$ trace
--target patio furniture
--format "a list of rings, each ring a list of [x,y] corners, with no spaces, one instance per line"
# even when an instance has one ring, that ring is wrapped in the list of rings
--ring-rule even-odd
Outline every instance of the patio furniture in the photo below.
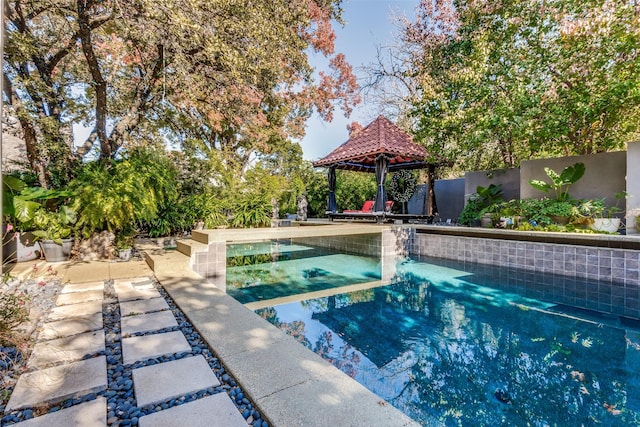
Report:
[[[361,209],[359,210],[345,210],[342,212],[347,213],[371,213],[373,210],[374,205],[374,201],[372,200],[369,200],[365,201]]]

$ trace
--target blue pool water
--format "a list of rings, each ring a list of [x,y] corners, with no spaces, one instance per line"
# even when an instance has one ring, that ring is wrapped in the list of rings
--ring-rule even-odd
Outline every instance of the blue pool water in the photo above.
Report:
[[[227,293],[242,303],[266,300],[298,294],[328,289],[380,280],[380,264],[379,259],[352,254],[347,254],[307,245],[273,241],[234,245],[227,245]]]
[[[265,308],[256,312],[423,425],[553,426],[605,425],[614,426],[640,425],[640,328],[638,322],[559,306],[511,292],[509,276],[485,266],[471,266],[426,259],[413,259],[398,263],[392,284],[385,286]],[[545,285],[514,280],[514,288],[526,285],[533,288]],[[314,268],[314,258],[305,258],[305,268]],[[500,278],[499,282],[491,283],[492,278]],[[286,276],[284,267],[279,273]]]

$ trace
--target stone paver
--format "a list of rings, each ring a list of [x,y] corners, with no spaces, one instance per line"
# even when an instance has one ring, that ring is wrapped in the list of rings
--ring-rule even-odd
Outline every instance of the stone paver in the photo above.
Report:
[[[137,361],[151,358],[167,354],[190,351],[191,348],[183,334],[178,331],[145,336],[125,338],[122,339],[122,351],[124,364],[130,364]]]
[[[48,318],[48,321],[53,321],[62,320],[70,318],[84,317],[98,313],[102,313],[102,301],[92,301],[88,302],[56,307],[52,310]]]
[[[84,333],[68,337],[38,343],[34,347],[29,363],[30,368],[36,368],[55,363],[74,361],[82,359],[84,356],[94,354],[105,350],[105,334],[103,330]]]
[[[103,320],[102,313],[95,313],[85,317],[80,317],[68,319],[45,323],[38,337],[40,341],[48,340],[70,336],[85,332],[94,331],[103,328]]]
[[[133,286],[129,283],[114,283],[114,288],[117,294],[120,303],[130,301],[144,299],[158,298],[161,297],[160,293],[154,288],[147,288],[139,289]]]
[[[94,358],[22,374],[19,379],[4,412],[9,412],[21,408],[58,400],[80,394],[85,394],[105,390],[107,386],[106,356],[101,356]]]
[[[122,317],[131,316],[129,315],[153,312],[164,310],[168,310],[169,306],[164,298],[160,297],[161,298],[154,298],[143,300],[139,300],[124,302],[120,303],[120,313]]]
[[[154,289],[154,282],[151,278],[147,277],[131,277],[127,279],[114,280],[114,284],[116,287],[121,286],[130,286],[135,289]]]
[[[62,294],[75,292],[95,290],[99,290],[104,291],[104,281],[96,281],[94,282],[74,283],[70,283],[64,286],[61,291]]]
[[[85,302],[94,301],[103,301],[104,292],[101,290],[86,290],[84,291],[80,291],[60,294],[56,301],[56,305],[60,306]]]
[[[136,333],[156,331],[161,329],[168,328],[177,327],[178,324],[171,311],[162,311],[160,312],[143,314],[121,318],[121,330],[122,336],[130,335]]]
[[[198,355],[193,357],[189,357],[133,370],[133,378],[136,401],[140,407],[165,401],[186,394],[221,385],[213,373],[210,367],[202,355]]]
[[[69,407],[56,412],[47,414],[21,422],[14,424],[18,427],[68,427],[72,426],[93,427],[106,427],[106,416],[107,402],[104,397],[99,396],[94,400]]]
[[[230,427],[246,427],[247,423],[234,405],[229,396],[225,393],[220,393],[182,405],[176,406],[171,408],[141,417],[139,420],[140,427],[176,427],[180,426],[201,427],[219,426]]]

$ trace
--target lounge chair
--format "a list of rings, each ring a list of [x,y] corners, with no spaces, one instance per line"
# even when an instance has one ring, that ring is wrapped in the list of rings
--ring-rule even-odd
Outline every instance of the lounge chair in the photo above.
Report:
[[[347,213],[369,213],[373,212],[374,202],[373,200],[368,200],[366,201],[365,201],[361,209],[359,210],[345,210],[342,212]]]
[[[390,213],[392,209],[394,202],[392,200],[388,200],[385,205],[385,212]]]

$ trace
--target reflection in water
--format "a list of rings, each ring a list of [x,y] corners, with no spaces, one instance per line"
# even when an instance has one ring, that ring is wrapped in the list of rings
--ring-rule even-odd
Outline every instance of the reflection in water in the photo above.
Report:
[[[638,425],[640,421],[640,332],[636,329],[622,329],[604,317],[594,322],[563,314],[547,304],[471,284],[460,278],[430,281],[413,274],[409,268],[394,284],[381,288],[267,308],[257,312],[411,417],[427,425]]]

